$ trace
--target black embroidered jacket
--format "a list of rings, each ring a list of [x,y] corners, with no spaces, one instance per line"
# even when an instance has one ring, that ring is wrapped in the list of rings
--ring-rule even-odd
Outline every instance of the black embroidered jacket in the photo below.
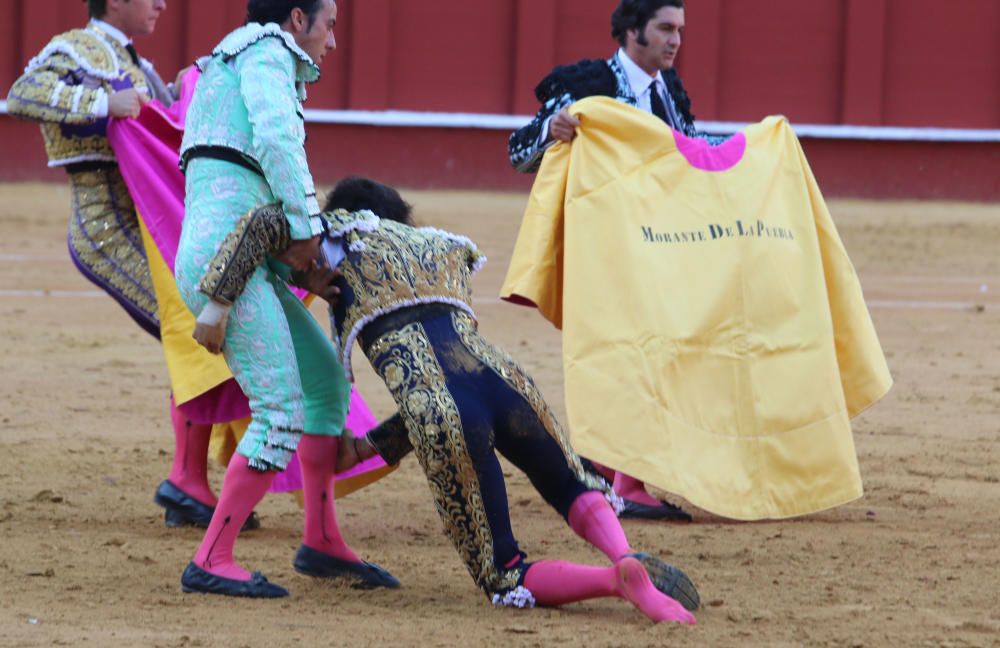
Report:
[[[530,123],[514,132],[509,138],[508,149],[511,164],[517,171],[528,173],[536,171],[541,161],[542,156],[551,143],[543,143],[539,140],[546,121],[565,107],[581,99],[592,96],[606,96],[633,106],[637,106],[637,99],[616,53],[613,57],[607,60],[597,59],[580,61],[571,65],[557,67],[539,83],[534,93],[542,105],[535,117]],[[670,104],[667,108],[671,127],[689,136],[698,136],[691,110],[691,103],[678,75],[673,68],[662,73],[668,91]]]

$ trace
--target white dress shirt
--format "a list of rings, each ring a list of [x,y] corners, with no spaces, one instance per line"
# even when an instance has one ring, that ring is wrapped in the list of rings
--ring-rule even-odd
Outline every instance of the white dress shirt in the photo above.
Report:
[[[656,76],[651,76],[630,59],[623,48],[620,48],[617,54],[637,102],[636,107],[645,112],[652,113],[650,92],[653,82],[660,95],[660,97],[669,114],[672,102],[668,100],[666,88],[661,72],[657,71]],[[540,133],[538,141],[540,146],[547,144],[546,149],[555,142],[549,142],[549,126],[555,115],[551,115],[544,123]]]
[[[112,25],[102,20],[92,18],[89,23],[101,32],[114,39],[124,47],[130,44],[131,40],[120,30]],[[105,118],[109,116],[109,96],[103,88],[100,88],[98,97],[94,104],[92,112],[98,118]]]
[[[131,40],[120,30],[107,22],[97,19],[91,19],[91,24],[116,40],[124,47],[131,43]]]
[[[648,113],[652,112],[650,95],[651,89],[651,84],[655,83],[656,88],[665,107],[670,104],[667,100],[666,85],[659,70],[654,77],[650,75],[629,58],[624,49],[619,49],[618,57],[637,101],[637,107]]]

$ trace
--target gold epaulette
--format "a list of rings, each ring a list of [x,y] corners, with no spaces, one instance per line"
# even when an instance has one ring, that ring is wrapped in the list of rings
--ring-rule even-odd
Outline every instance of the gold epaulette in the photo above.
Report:
[[[83,71],[92,76],[107,81],[115,80],[119,75],[119,59],[110,45],[98,35],[86,29],[75,29],[54,37],[39,54],[28,63],[24,73],[29,73],[46,63],[47,59],[56,54],[62,54],[71,58]]]

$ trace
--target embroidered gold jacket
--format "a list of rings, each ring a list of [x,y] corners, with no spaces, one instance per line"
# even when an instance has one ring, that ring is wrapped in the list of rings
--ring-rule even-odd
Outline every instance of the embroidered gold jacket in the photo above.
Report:
[[[115,157],[106,136],[109,97],[116,91],[134,88],[168,105],[173,102],[173,96],[149,62],[141,58],[137,66],[123,45],[96,25],[90,24],[86,28],[73,30],[56,36],[27,66],[23,74],[12,87],[8,96],[8,112],[14,116],[40,122],[50,168],[88,161],[114,161]]]
[[[380,316],[410,306],[433,303],[450,304],[473,315],[470,278],[487,261],[470,239],[433,228],[411,226],[379,218],[370,211],[352,212],[337,210],[322,214],[326,230],[324,246],[341,246],[344,256],[339,266],[344,278],[338,305],[330,315],[337,334],[338,349],[345,369],[352,376],[350,357],[353,344],[363,328]],[[288,221],[280,206],[273,205],[259,208],[244,216],[223,242],[200,284],[200,290],[216,301],[230,305],[241,294],[254,271],[267,257],[281,254],[291,242]]]

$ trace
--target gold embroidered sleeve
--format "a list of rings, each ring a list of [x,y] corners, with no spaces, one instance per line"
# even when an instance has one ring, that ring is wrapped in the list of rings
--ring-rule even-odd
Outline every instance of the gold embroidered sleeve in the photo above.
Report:
[[[54,53],[15,82],[8,95],[8,112],[15,116],[36,121],[72,124],[85,124],[92,123],[107,116],[108,94],[101,85],[84,83],[84,76],[71,57],[61,53]]]
[[[200,290],[214,300],[226,304],[232,304],[243,291],[256,269],[270,256],[281,254],[291,243],[289,224],[280,206],[272,205],[259,208],[245,215],[225,239],[198,286]]]

